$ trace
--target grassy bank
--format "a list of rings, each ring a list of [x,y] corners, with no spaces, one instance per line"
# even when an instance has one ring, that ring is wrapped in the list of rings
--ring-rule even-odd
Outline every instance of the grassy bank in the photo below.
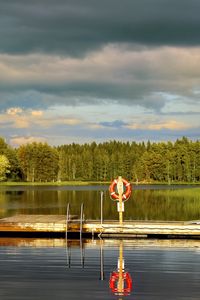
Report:
[[[54,186],[82,186],[93,185],[110,184],[110,182],[103,182],[85,181],[64,181],[62,182],[0,182],[0,186],[19,186],[23,185],[30,186],[49,186],[47,185]]]
[[[9,181],[5,182],[0,182],[0,186],[19,186],[23,185],[30,186],[78,186],[97,185],[109,185],[110,183],[110,181],[73,181],[53,182],[14,182]],[[141,182],[137,184],[139,185],[170,185],[166,182]],[[173,185],[195,185],[200,186],[200,182],[174,182],[170,184]],[[132,182],[132,184],[136,184],[135,182]]]

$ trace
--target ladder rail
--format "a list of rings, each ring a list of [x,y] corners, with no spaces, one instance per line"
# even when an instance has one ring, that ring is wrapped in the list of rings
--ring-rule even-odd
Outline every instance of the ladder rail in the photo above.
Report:
[[[84,217],[84,205],[82,202],[80,210],[80,241],[82,238],[83,225]]]
[[[67,203],[66,219],[66,239],[67,241],[68,227],[70,216],[70,203]]]

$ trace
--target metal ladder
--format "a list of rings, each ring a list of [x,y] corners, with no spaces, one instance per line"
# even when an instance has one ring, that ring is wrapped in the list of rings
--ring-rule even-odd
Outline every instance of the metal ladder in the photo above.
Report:
[[[83,225],[84,219],[85,221],[84,212],[84,205],[85,204],[81,203],[80,210],[80,239],[82,239]],[[68,227],[70,219],[70,203],[67,203],[66,219],[66,238],[67,240],[68,231]]]
[[[85,254],[82,239],[83,225],[84,219],[85,221],[84,214],[84,205],[82,202],[80,209],[80,246],[81,260],[81,264],[84,269]],[[71,263],[71,249],[72,248],[68,247],[68,226],[70,219],[70,203],[67,203],[66,220],[66,245],[67,263],[67,264],[70,269]]]

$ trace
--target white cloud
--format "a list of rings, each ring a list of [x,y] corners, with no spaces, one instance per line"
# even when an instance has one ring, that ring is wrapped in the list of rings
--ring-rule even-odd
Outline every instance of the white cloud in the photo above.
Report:
[[[32,112],[31,110],[31,115],[35,117],[41,117],[43,115],[43,111],[39,110],[33,110]]]
[[[9,108],[5,113],[1,113],[0,116],[0,122],[1,126],[5,126],[8,128],[33,128],[39,126],[42,128],[49,128],[54,127],[57,125],[65,126],[63,125],[71,126],[75,126],[80,124],[84,122],[84,121],[79,118],[75,117],[74,117],[70,114],[68,115],[65,111],[62,113],[51,115],[48,110],[44,111],[38,110],[33,110],[27,109],[22,110],[22,109],[18,107],[19,108]]]
[[[192,127],[191,125],[183,122],[181,122],[174,120],[169,120],[165,121],[155,121],[151,123],[147,122],[135,123],[131,123],[123,127],[134,130],[136,129],[151,130],[155,130],[155,131],[163,129],[176,130],[180,130],[187,129]]]
[[[15,147],[17,147],[23,144],[26,144],[34,142],[41,142],[43,143],[47,141],[46,138],[34,136],[17,136],[10,139],[10,144]]]
[[[70,125],[72,126],[77,125],[81,123],[81,120],[76,118],[68,118],[62,117],[53,121],[55,122],[53,123],[60,124]]]
[[[179,122],[174,120],[170,120],[166,122],[162,122],[157,124],[150,124],[147,128],[147,129],[156,130],[166,129],[175,130],[180,130],[188,128],[192,127],[191,126],[191,125],[181,122]]]
[[[19,107],[12,107],[8,109],[6,110],[8,111],[6,111],[8,115],[10,115],[14,116],[18,114],[20,114],[24,111]]]

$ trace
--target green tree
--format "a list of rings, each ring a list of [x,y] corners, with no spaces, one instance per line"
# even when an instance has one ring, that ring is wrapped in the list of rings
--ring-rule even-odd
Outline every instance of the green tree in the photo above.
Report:
[[[31,182],[39,181],[72,180],[94,180],[109,181],[120,175],[130,180],[139,181],[144,180],[174,182],[179,181],[196,182],[200,181],[200,141],[193,142],[185,137],[174,142],[160,143],[153,143],[149,141],[144,143],[111,141],[98,144],[95,143],[79,145],[74,143],[69,145],[63,145],[56,148],[52,147],[47,144],[35,143],[20,146],[19,149],[14,149],[7,144],[3,138],[0,138],[0,155],[4,155],[9,160],[9,171],[4,178],[8,180],[19,180],[24,179]]]
[[[10,170],[10,165],[9,161],[5,155],[0,155],[0,181],[2,181],[6,179],[7,175],[10,171],[9,168]]]
[[[12,148],[12,147],[8,145],[2,137],[0,137],[0,155],[5,155],[9,161],[10,165],[10,171],[7,175],[7,179],[10,180],[19,180],[22,178],[22,174],[17,156],[16,150]]]
[[[57,181],[58,175],[58,153],[56,149],[52,147],[47,144],[39,143],[34,142],[30,144],[20,146],[18,150],[18,155],[21,167],[26,180],[30,182],[41,181]]]

